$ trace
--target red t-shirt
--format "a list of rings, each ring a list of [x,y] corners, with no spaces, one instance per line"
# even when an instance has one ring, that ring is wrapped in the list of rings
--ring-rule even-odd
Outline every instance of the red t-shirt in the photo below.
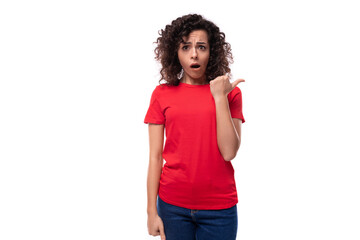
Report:
[[[179,86],[169,86],[165,84],[158,85],[153,91],[144,123],[165,124],[166,140],[162,155],[165,162],[162,171],[159,188],[159,197],[164,201],[173,205],[190,209],[204,210],[229,208],[235,205],[238,201],[233,167],[230,161],[224,161],[217,144],[216,123],[216,112],[215,103],[210,90],[210,84],[202,85],[193,85],[180,82]],[[242,112],[242,96],[240,88],[236,87],[227,95],[232,118],[238,118],[245,122]]]

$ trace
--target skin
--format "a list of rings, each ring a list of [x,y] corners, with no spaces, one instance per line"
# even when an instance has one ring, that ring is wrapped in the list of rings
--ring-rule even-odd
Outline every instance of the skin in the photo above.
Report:
[[[160,235],[161,240],[166,240],[163,223],[161,219],[158,215],[156,204],[160,178],[161,173],[163,164],[163,160],[162,156],[164,137],[164,124],[155,124],[149,123],[148,129],[149,133],[149,146],[150,150],[149,155],[149,162],[147,182],[147,208],[148,218],[147,222],[149,235],[156,236]]]
[[[184,38],[178,49],[178,55],[179,61],[184,71],[184,75],[180,82],[182,82],[194,85],[200,85],[206,83],[206,78],[205,73],[209,58],[210,54],[210,47],[208,43],[208,39],[206,31],[202,30],[197,30],[190,33],[188,37]],[[196,63],[201,66],[198,68],[191,68],[191,64],[193,64]]]
[[[230,84],[228,75],[222,75],[210,81],[210,90],[215,102],[216,109],[217,135],[218,147],[225,161],[229,161],[235,158],[237,152],[240,146],[241,140],[241,119],[233,118],[231,116],[227,95],[241,82],[246,81],[240,78]],[[150,235],[155,236],[160,235],[161,240],[166,240],[163,223],[157,212],[156,202],[163,162],[162,153],[164,141],[164,124],[149,124],[149,143],[150,149],[148,175],[147,183],[148,201],[147,205],[148,219],[148,231]],[[206,78],[205,73],[210,54],[210,47],[208,43],[208,37],[206,31],[202,30],[194,30],[188,36],[183,38],[183,42],[180,45],[178,51],[178,57],[184,71],[184,76],[180,81],[187,84],[198,85],[206,84]],[[189,67],[196,62],[200,67],[196,69]]]

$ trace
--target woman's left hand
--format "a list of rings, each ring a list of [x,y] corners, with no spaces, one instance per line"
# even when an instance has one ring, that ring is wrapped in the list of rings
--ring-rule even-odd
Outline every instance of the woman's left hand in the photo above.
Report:
[[[227,75],[223,75],[218,77],[213,80],[210,81],[210,89],[214,99],[225,96],[225,97],[241,82],[245,82],[245,80],[243,79],[238,79],[235,81],[231,83],[230,84],[229,78]]]

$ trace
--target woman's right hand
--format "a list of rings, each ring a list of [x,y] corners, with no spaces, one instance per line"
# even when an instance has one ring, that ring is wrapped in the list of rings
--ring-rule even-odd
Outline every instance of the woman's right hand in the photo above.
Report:
[[[149,234],[153,236],[157,236],[160,235],[161,239],[161,240],[165,240],[166,239],[165,235],[163,222],[159,216],[157,215],[159,214],[154,214],[152,215],[148,215],[148,220],[147,224],[148,226],[148,230]]]

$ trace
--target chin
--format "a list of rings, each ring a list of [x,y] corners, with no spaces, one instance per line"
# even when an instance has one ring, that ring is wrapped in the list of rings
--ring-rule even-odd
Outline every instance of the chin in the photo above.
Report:
[[[201,79],[205,77],[205,74],[203,73],[201,74],[188,74],[191,78],[196,79]]]

